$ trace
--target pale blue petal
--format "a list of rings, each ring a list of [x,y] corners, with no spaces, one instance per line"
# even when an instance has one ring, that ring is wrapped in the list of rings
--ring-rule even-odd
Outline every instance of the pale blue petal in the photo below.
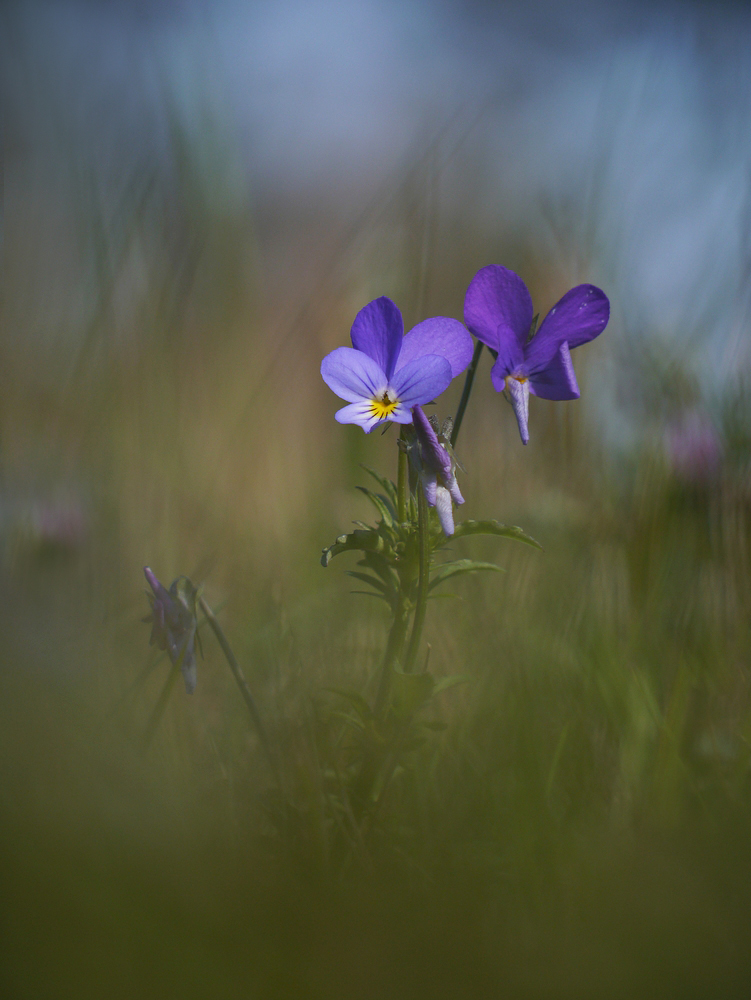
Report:
[[[452,498],[448,490],[444,487],[439,485],[436,491],[436,497],[435,506],[443,531],[446,536],[452,536],[455,530],[454,525]]]
[[[335,418],[339,423],[346,424],[358,424],[366,433],[370,433],[375,427],[388,422],[373,415],[370,400],[362,400],[351,404],[335,412]]]
[[[473,344],[472,337],[462,323],[455,319],[444,317],[432,317],[418,324],[404,337],[397,364],[397,371],[404,367],[408,362],[427,355],[438,355],[446,358],[451,366],[452,376],[455,377],[465,370],[471,361],[473,353]]]
[[[449,385],[452,379],[451,366],[445,358],[434,355],[428,355],[412,361],[395,373],[391,381],[391,387],[401,403],[408,408],[431,401],[443,392]]]
[[[351,348],[341,347],[334,350],[323,359],[321,366],[321,375],[326,384],[341,398],[353,403],[363,399],[371,399],[383,393],[388,383],[385,373],[373,359],[361,351]]]

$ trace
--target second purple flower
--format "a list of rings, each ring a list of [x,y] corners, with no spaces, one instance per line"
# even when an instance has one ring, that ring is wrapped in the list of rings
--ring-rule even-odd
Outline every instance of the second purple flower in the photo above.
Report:
[[[453,378],[466,369],[473,354],[472,338],[461,322],[450,318],[436,317],[419,322],[405,337],[401,312],[388,297],[381,297],[367,304],[358,314],[351,329],[352,348],[337,348],[325,357],[321,366],[321,374],[328,387],[350,404],[335,412],[337,422],[358,424],[367,433],[388,420],[407,425],[412,422],[412,407],[429,402],[445,390]]]
[[[580,394],[569,351],[595,338],[603,331],[609,319],[610,307],[608,298],[599,288],[588,284],[579,285],[567,292],[549,312],[532,337],[533,307],[530,294],[523,280],[511,270],[492,264],[481,269],[470,283],[465,300],[465,320],[471,332],[498,355],[490,373],[495,390],[506,392],[514,408],[523,445],[528,443],[528,414],[530,393],[549,400],[568,400],[578,398]]]

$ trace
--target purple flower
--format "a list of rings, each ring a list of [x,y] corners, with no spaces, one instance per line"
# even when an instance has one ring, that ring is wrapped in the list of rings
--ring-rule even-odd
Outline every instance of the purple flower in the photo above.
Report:
[[[197,681],[197,672],[195,651],[196,629],[197,625],[195,610],[186,592],[178,586],[181,578],[176,579],[167,591],[149,567],[144,567],[144,573],[154,595],[146,593],[153,613],[142,620],[147,623],[152,623],[150,643],[167,652],[173,665],[180,664],[187,693],[193,694]]]
[[[407,425],[412,421],[411,408],[418,404],[429,402],[445,390],[453,378],[468,366],[473,352],[472,339],[463,325],[457,320],[441,317],[432,318],[419,323],[404,337],[402,316],[395,304],[385,296],[368,303],[358,314],[351,329],[352,348],[337,348],[325,357],[321,366],[321,375],[328,386],[349,404],[334,414],[339,423],[357,423],[367,433],[388,420]]]
[[[454,526],[452,500],[458,505],[464,503],[455,476],[455,461],[447,446],[450,435],[450,425],[444,428],[443,434],[438,432],[419,406],[415,406],[412,411],[414,428],[418,445],[417,455],[412,458],[417,468],[428,505],[436,508],[443,531],[448,537],[454,534]]]
[[[515,411],[523,444],[528,444],[528,419],[529,393],[551,400],[577,399],[580,395],[569,351],[595,338],[604,330],[609,318],[609,300],[599,288],[586,284],[577,286],[566,293],[550,311],[532,338],[533,308],[530,294],[522,279],[507,268],[491,265],[481,269],[470,283],[465,299],[464,316],[469,330],[498,356],[490,373],[496,391],[506,391]]]

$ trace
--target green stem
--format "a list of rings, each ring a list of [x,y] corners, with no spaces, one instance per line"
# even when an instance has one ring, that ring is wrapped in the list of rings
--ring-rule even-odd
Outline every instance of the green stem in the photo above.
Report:
[[[429,511],[421,482],[417,487],[418,517],[419,570],[417,598],[411,635],[403,669],[405,673],[412,671],[417,654],[426,613],[430,571]]]
[[[380,717],[388,703],[391,687],[391,681],[395,664],[401,659],[404,643],[406,638],[409,614],[402,602],[400,608],[396,611],[389,635],[386,649],[381,670],[380,680],[375,702],[374,715]]]
[[[225,635],[212,610],[204,598],[200,596],[199,604],[222,650],[248,709],[254,726],[270,766],[278,784],[280,784],[280,778],[276,763],[258,708],[239,665]]]
[[[406,437],[403,429],[400,430],[400,442],[404,443],[399,445],[398,450],[397,485],[397,498],[398,518],[400,523],[404,523],[407,519],[408,497],[408,463],[406,451],[404,447],[406,444]]]
[[[478,340],[475,347],[472,359],[466,373],[464,387],[455,419],[451,439],[451,446],[455,447],[459,432],[472,388],[473,383],[481,352],[484,346],[482,342]]]

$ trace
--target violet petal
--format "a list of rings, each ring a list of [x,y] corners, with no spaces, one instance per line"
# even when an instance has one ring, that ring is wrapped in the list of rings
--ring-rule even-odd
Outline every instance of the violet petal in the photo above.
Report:
[[[400,402],[405,406],[410,408],[430,401],[442,393],[450,384],[452,376],[450,363],[444,358],[437,355],[427,355],[409,362],[395,373],[391,381],[391,386]]]
[[[390,380],[402,347],[404,330],[402,317],[398,307],[388,298],[383,296],[367,304],[356,316],[351,331],[351,339],[354,348],[362,352],[375,361]]]
[[[431,354],[445,357],[451,365],[452,377],[456,377],[467,368],[472,358],[473,350],[473,342],[470,334],[463,324],[457,320],[445,317],[434,317],[425,320],[418,324],[404,337],[396,368],[397,372],[410,361]]]
[[[604,329],[608,322],[610,311],[609,300],[601,290],[593,285],[584,284],[575,287],[565,294],[546,316],[528,347],[526,353],[528,363],[535,368],[546,365],[565,340],[571,350],[597,337]]]
[[[321,366],[321,375],[326,384],[340,397],[352,403],[365,399],[370,399],[380,394],[387,388],[388,380],[384,372],[376,361],[361,351],[352,348],[340,347],[331,352],[323,360]]]
[[[564,342],[549,363],[543,368],[529,373],[530,392],[539,397],[550,400],[568,400],[578,398],[580,393],[572,362],[568,344]]]
[[[436,499],[437,481],[435,473],[427,472],[421,473],[421,481],[424,494],[428,505],[432,507],[436,506]]]
[[[149,567],[144,567],[144,574],[154,594],[158,600],[164,602],[169,606],[172,602],[172,598],[168,591],[161,583]]]
[[[422,410],[420,406],[414,406],[412,410],[414,428],[420,447],[420,453],[423,464],[433,473],[439,474],[445,481],[451,477],[451,459],[446,449],[442,447],[430,422]]]
[[[490,265],[481,269],[472,280],[466,293],[464,309],[465,322],[472,333],[493,350],[499,351],[504,347],[504,354],[514,354],[516,350],[523,349],[533,318],[533,307],[531,297],[523,280],[511,270],[497,265]]]

